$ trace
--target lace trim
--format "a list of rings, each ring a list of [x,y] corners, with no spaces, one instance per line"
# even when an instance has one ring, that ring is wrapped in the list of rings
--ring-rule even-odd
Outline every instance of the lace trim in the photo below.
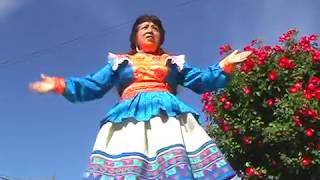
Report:
[[[176,64],[178,68],[178,71],[181,71],[183,69],[185,62],[185,55],[180,55],[176,56],[171,56],[167,59],[170,59],[172,64]]]
[[[127,62],[131,63],[130,59],[125,55],[120,55],[114,54],[109,52],[108,55],[108,59],[110,63],[111,61],[112,66],[112,70],[114,71],[118,69],[119,65],[120,65],[125,61],[129,61]]]

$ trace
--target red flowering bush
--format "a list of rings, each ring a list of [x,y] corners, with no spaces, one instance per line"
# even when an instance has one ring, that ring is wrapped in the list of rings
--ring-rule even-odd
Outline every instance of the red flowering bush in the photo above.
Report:
[[[298,39],[296,30],[290,30],[279,38],[280,45],[270,46],[263,45],[260,41],[253,41],[243,49],[253,52],[247,60],[236,68],[232,75],[232,79],[228,87],[223,90],[207,93],[202,96],[203,110],[213,121],[209,126],[208,131],[226,155],[233,166],[244,179],[316,179],[320,177],[320,51],[317,43],[318,35],[305,36]],[[231,46],[225,45],[219,51],[224,53],[232,50]]]

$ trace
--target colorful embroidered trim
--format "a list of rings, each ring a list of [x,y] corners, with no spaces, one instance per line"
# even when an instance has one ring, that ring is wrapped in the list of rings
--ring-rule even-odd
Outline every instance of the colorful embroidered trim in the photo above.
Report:
[[[173,92],[167,83],[153,82],[136,82],[132,84],[129,87],[124,90],[121,96],[121,100],[130,99],[140,92],[157,92],[155,91],[162,92]]]

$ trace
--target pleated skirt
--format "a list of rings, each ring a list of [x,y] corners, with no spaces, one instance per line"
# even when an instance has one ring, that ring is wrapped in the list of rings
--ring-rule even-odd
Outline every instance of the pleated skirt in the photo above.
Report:
[[[129,120],[121,124],[108,122],[101,127],[97,136],[87,171],[84,174],[83,180],[163,180],[165,179],[174,180],[186,179],[185,180],[199,179],[204,180],[217,180],[237,178],[235,172],[220,151],[216,144],[206,133],[191,113],[187,113],[177,117],[157,116],[145,122],[140,122],[133,120]]]

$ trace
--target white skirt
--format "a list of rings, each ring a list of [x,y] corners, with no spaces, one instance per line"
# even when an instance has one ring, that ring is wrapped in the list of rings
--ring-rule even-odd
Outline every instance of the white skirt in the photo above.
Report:
[[[235,176],[235,173],[220,151],[217,146],[198,123],[192,114],[187,114],[177,117],[157,116],[146,122],[140,122],[133,120],[120,124],[116,124],[109,122],[103,125],[98,134],[90,159],[89,167],[84,176],[85,180],[111,180],[119,179],[123,180],[144,179],[219,179],[230,179]]]

